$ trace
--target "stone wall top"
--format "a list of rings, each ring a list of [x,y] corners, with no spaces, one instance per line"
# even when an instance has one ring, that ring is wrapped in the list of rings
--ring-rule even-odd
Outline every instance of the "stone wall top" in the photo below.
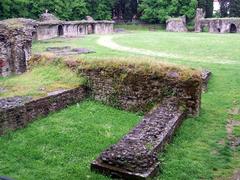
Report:
[[[100,23],[107,24],[112,24],[116,23],[113,21],[103,20],[97,21],[93,21],[81,20],[79,21],[51,21],[37,22],[38,25],[71,25],[86,24],[100,24],[98,23],[102,24]]]

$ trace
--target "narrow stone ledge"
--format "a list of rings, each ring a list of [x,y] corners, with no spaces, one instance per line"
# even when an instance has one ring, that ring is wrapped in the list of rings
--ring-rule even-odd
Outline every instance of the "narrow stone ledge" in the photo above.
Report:
[[[155,176],[159,171],[159,166],[160,164],[157,157],[157,153],[163,150],[165,144],[170,141],[175,131],[180,125],[183,120],[186,116],[185,110],[179,105],[176,98],[170,98],[164,100],[160,106],[144,117],[140,124],[139,124],[127,135],[121,140],[117,144],[113,145],[101,154],[96,160],[92,162],[91,169],[113,177],[117,177],[127,179],[147,179]]]
[[[202,85],[202,90],[203,92],[207,92],[208,90],[208,84],[210,79],[212,75],[212,73],[208,70],[203,70],[201,73],[201,77],[203,82]]]

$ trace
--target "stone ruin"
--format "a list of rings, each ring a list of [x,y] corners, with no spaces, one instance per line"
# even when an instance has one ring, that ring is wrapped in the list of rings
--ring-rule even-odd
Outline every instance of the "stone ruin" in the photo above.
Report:
[[[0,76],[7,76],[13,74],[19,74],[24,73],[27,69],[27,62],[30,58],[31,56],[32,38],[32,33],[36,31],[33,27],[35,23],[34,21],[27,19],[11,19],[9,20],[1,21],[0,24]]]
[[[240,31],[240,18],[205,18],[205,14],[203,11],[203,9],[198,8],[196,12],[195,23],[195,32],[200,32],[207,31],[213,33],[239,33]]]
[[[186,32],[188,31],[186,25],[186,16],[180,16],[182,17],[174,18],[169,18],[166,22],[166,31],[171,32]]]
[[[77,21],[62,21],[60,20],[52,14],[46,12],[40,16],[40,21],[37,22],[37,31],[35,35],[34,33],[34,39],[39,40],[44,40],[53,38],[58,37],[80,37],[84,35],[91,34],[106,34],[113,33],[113,29],[114,21],[109,21],[105,20],[99,21],[95,21],[92,17],[88,16],[86,16],[85,20]]]
[[[16,97],[0,99],[0,135],[4,134],[10,131],[25,127],[31,122],[36,119],[47,115],[52,112],[57,111],[73,104],[80,102],[86,98],[92,97],[94,99],[125,110],[145,113],[145,115],[138,125],[117,143],[111,146],[101,153],[91,164],[91,169],[113,177],[128,179],[146,179],[153,178],[159,171],[160,164],[158,158],[158,153],[162,151],[167,143],[171,140],[176,130],[187,116],[198,116],[200,111],[202,87],[209,80],[210,72],[206,71],[202,73],[192,69],[183,69],[172,66],[157,65],[147,66],[147,64],[138,64],[122,62],[115,63],[97,60],[96,62],[76,61],[76,69],[78,69],[80,75],[88,78],[88,84],[73,89],[57,91],[50,93],[45,97],[34,99],[31,97]],[[68,65],[68,61],[64,62]]]
[[[5,20],[0,22],[0,76],[8,76],[12,74],[19,74],[24,73],[27,69],[27,61],[30,59],[31,53],[32,40],[43,40],[58,37],[79,37],[83,35],[92,34],[107,34],[113,32],[113,21],[96,21],[91,17],[87,15],[86,20],[78,21],[62,21],[60,20],[52,14],[46,12],[40,16],[40,21],[35,21],[30,19],[18,18]],[[86,53],[91,53],[92,51],[85,49],[77,48],[79,49],[72,49],[67,53],[61,53],[66,55],[70,54],[70,55]]]
[[[96,52],[86,48],[71,48],[70,46],[66,46],[64,47],[49,47],[45,50],[52,53],[56,55],[57,56],[68,56],[72,55],[85,54],[94,53]]]

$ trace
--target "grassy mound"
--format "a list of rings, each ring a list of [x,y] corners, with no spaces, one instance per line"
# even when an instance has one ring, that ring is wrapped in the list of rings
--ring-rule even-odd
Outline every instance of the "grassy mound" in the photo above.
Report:
[[[84,83],[84,79],[79,77],[62,63],[60,62],[52,62],[45,65],[41,64],[37,66],[33,67],[33,69],[21,75],[4,78],[0,78],[1,89],[2,88],[6,90],[2,93],[0,93],[0,98],[18,96],[33,96],[34,98],[46,96],[50,92],[60,89],[69,89],[77,87]]]

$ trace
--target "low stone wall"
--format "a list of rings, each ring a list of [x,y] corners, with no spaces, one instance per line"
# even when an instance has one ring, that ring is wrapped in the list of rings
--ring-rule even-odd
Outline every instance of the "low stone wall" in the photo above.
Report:
[[[240,18],[218,18],[205,18],[205,14],[203,11],[203,9],[198,8],[196,12],[195,23],[195,32],[203,32],[205,28],[205,31],[208,31],[212,33],[240,33]]]
[[[201,100],[202,82],[201,75],[192,70],[184,70],[174,67],[161,67],[161,65],[155,70],[145,64],[140,65],[128,64],[107,63],[101,62],[100,60],[93,64],[85,62],[80,65],[79,71],[81,75],[87,76],[89,82],[89,86],[92,91],[93,98],[103,102],[126,110],[147,112],[155,105],[161,102],[165,97],[177,97],[182,106],[187,107],[187,113],[192,116],[198,115],[200,110]]]
[[[185,110],[181,108],[181,106],[176,98],[169,99],[165,99],[160,106],[150,113],[144,117],[141,123],[137,125],[134,129],[121,140],[117,144],[113,145],[105,151],[98,157],[96,161],[92,162],[91,169],[111,176],[126,179],[150,179],[154,177],[159,171],[159,165],[158,157],[157,153],[163,149],[165,145],[172,137],[176,129],[178,128],[185,117]]]
[[[80,21],[54,21],[38,22],[37,27],[36,39],[39,40],[44,40],[53,38],[58,37],[80,37],[84,35],[93,34],[109,34],[114,32],[113,28],[114,22],[112,21],[87,21],[84,20]]]
[[[74,89],[63,91],[58,91],[51,93],[46,97],[34,100],[29,97],[17,97],[2,99],[0,99],[0,135],[1,135],[11,130],[15,130],[19,128],[25,127],[28,123],[39,117],[45,116],[52,112],[62,109],[70,105],[74,104],[83,100],[88,94],[86,87],[79,87]]]

